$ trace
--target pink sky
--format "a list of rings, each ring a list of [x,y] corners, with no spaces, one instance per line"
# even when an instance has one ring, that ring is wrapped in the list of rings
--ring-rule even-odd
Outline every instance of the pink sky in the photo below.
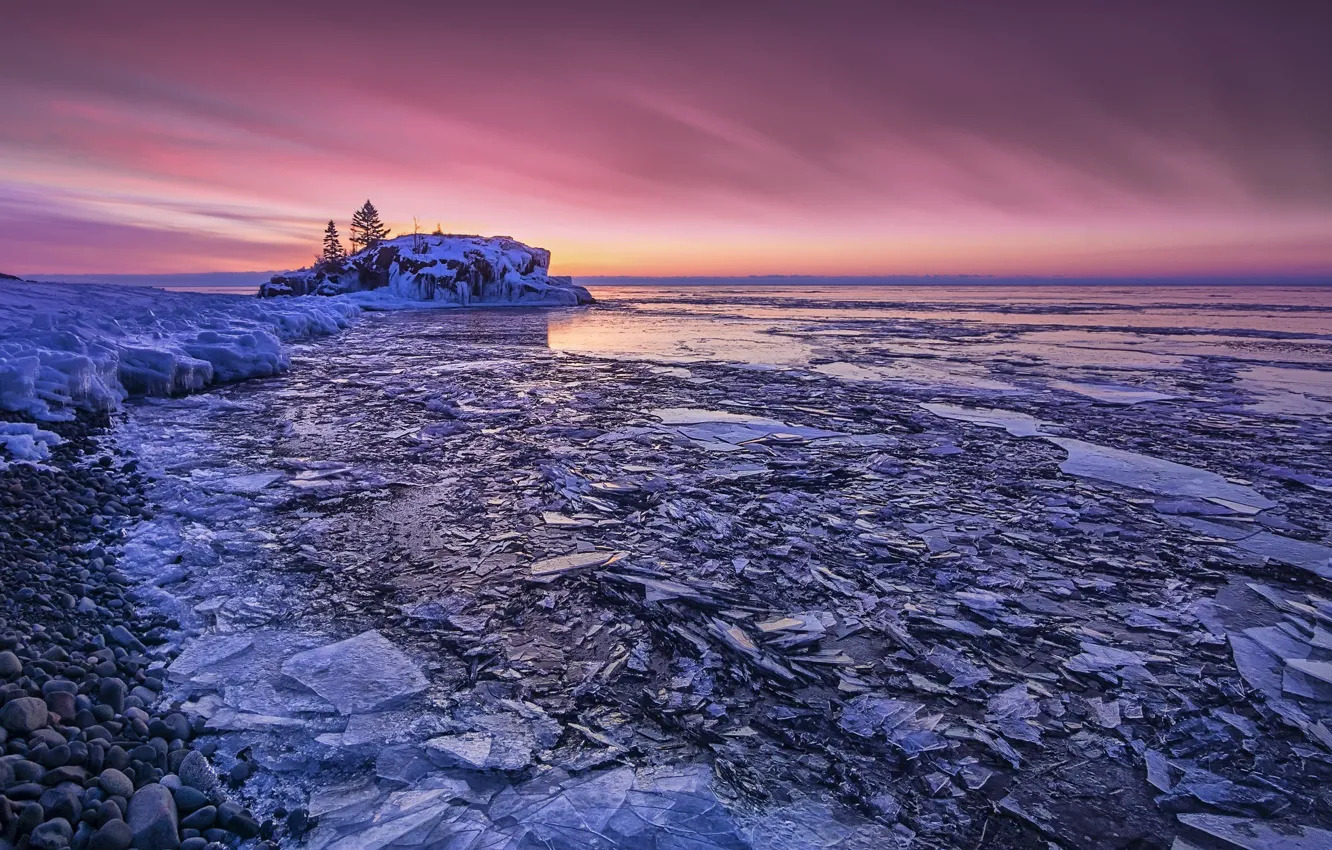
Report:
[[[290,268],[308,263],[330,216],[345,230],[352,210],[370,196],[397,231],[418,215],[426,229],[508,235],[553,250],[555,272],[577,274],[991,274],[1142,275],[1332,273],[1332,59],[1324,41],[1332,19],[1328,4],[1198,2],[822,3],[318,3],[136,3],[21,4],[6,11],[0,45],[0,271],[20,274],[185,272]]]

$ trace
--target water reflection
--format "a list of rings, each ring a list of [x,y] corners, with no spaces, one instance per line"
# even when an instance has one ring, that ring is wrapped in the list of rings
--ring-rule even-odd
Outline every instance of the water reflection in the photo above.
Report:
[[[712,289],[625,287],[595,289],[598,304],[590,309],[543,314],[551,349],[601,356],[678,362],[721,361],[759,368],[807,369],[851,381],[895,381],[997,392],[1057,389],[1110,403],[1145,403],[1189,396],[1188,377],[1202,361],[1248,366],[1237,387],[1264,411],[1305,415],[1325,412],[1332,395],[1332,289],[1313,287],[1032,287],[761,287]]]

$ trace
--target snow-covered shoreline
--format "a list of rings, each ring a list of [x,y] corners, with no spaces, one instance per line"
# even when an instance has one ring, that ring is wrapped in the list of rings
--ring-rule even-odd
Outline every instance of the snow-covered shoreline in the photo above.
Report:
[[[261,299],[250,297],[169,292],[153,288],[9,281],[0,288],[0,408],[43,421],[71,420],[76,409],[112,410],[131,395],[174,395],[198,391],[218,383],[279,374],[290,366],[285,343],[336,333],[350,325],[362,308],[344,299]]]

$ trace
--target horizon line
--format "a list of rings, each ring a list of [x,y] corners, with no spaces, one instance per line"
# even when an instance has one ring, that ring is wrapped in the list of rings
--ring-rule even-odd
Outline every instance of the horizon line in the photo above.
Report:
[[[819,282],[837,285],[865,285],[896,282],[1061,283],[1149,284],[1178,283],[1224,285],[1302,284],[1332,285],[1332,271],[1324,272],[1293,272],[1146,274],[1117,275],[1111,274],[1000,274],[996,273],[858,274],[643,275],[637,274],[562,275],[579,281],[633,283],[671,282],[694,285],[713,282],[793,283]],[[42,272],[19,275],[17,279],[32,282],[89,284],[104,281],[110,283],[128,279],[151,280],[258,277],[285,273],[279,270],[252,270],[254,271],[68,273]]]

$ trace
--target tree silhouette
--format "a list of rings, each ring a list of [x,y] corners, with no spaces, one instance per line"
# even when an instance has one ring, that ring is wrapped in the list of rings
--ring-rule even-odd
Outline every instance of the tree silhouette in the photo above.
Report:
[[[340,265],[347,255],[341,243],[334,220],[330,220],[325,231],[323,242],[323,252],[320,258],[321,262],[327,265]]]
[[[368,199],[363,206],[353,214],[351,229],[351,241],[354,251],[358,252],[366,249],[375,247],[389,236],[390,231],[384,226],[377,210]]]

